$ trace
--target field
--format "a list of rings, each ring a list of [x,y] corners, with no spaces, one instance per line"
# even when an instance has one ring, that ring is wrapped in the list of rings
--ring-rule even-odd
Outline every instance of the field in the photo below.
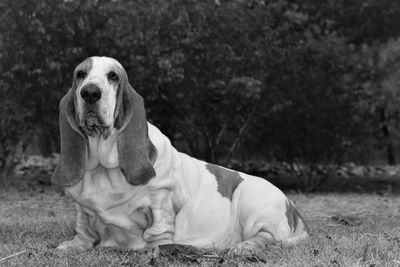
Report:
[[[158,257],[151,257],[144,253],[115,249],[95,248],[84,252],[68,254],[56,252],[53,248],[62,241],[73,238],[75,216],[74,203],[58,188],[35,181],[20,180],[16,177],[12,184],[0,190],[0,260],[0,265],[11,266],[162,266],[170,265],[179,266],[193,265],[208,266],[384,266],[400,266],[400,196],[390,191],[380,190],[365,193],[336,193],[304,194],[293,192],[287,192],[288,196],[294,201],[310,225],[312,238],[293,247],[270,246],[264,254],[251,257],[229,257],[226,252],[213,249],[198,251],[180,250],[176,248],[161,251]],[[3,258],[19,252],[23,253],[8,259]]]

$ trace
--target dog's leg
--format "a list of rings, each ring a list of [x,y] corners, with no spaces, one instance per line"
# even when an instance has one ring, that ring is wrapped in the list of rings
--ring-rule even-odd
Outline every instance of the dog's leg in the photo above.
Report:
[[[284,194],[276,188],[260,179],[253,179],[242,183],[238,188],[233,198],[233,203],[237,203],[238,216],[239,218],[238,225],[238,229],[241,233],[242,241],[231,248],[229,254],[234,255],[243,255],[255,254],[266,250],[268,246],[285,245],[295,244],[308,237],[308,228],[303,218],[294,206],[292,202],[288,200]]]
[[[261,229],[254,237],[239,243],[235,245],[227,252],[231,255],[249,255],[261,253],[265,252],[270,246],[283,245],[285,246],[295,244],[300,241],[308,237],[308,227],[304,220],[293,207],[294,217],[293,217],[292,225],[296,219],[295,228],[292,228],[293,232],[289,235],[282,239],[274,237],[271,233]]]
[[[170,194],[162,194],[161,192],[153,198],[153,203],[150,207],[151,224],[149,224],[149,228],[146,229],[143,234],[143,238],[148,242],[150,247],[154,247],[159,245],[173,243],[173,241],[175,230],[175,211],[173,207]]]
[[[77,212],[76,234],[72,240],[65,241],[59,245],[56,249],[61,250],[67,251],[72,250],[85,250],[93,247],[93,245],[99,238],[97,233],[94,229],[89,222],[89,215],[84,212],[79,204],[76,204]]]

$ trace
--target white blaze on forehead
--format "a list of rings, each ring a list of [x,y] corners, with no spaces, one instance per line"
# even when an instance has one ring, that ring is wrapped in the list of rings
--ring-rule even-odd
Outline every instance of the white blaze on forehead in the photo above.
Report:
[[[112,67],[117,67],[122,69],[123,68],[121,64],[116,60],[112,58],[108,57],[102,57],[94,56],[96,57],[91,57],[92,63],[92,68],[91,72],[96,71],[96,70],[101,72],[102,71],[106,71],[110,69],[112,69]]]
[[[101,92],[101,98],[97,101],[98,109],[98,114],[104,122],[106,126],[112,126],[114,119],[114,112],[116,103],[116,99],[118,87],[118,81],[109,81],[108,75],[111,71],[115,72],[120,78],[121,75],[122,65],[114,59],[107,57],[91,57],[92,65],[90,70],[87,74],[87,76],[79,86],[76,91],[78,102],[78,111],[80,105],[84,105],[85,102],[80,95],[81,89],[86,85],[90,83],[96,85],[100,88]]]

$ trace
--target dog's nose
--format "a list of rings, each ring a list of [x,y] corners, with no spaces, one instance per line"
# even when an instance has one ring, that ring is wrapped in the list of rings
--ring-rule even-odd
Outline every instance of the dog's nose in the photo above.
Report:
[[[83,99],[88,103],[94,103],[100,99],[101,97],[101,91],[99,87],[93,84],[87,84],[89,85],[85,85],[81,90],[81,93],[80,93]]]

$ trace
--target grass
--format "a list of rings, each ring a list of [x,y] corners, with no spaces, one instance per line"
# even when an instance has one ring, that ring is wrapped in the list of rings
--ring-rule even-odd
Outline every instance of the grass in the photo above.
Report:
[[[61,242],[72,238],[74,234],[75,209],[73,201],[66,197],[60,189],[47,185],[41,185],[33,181],[14,181],[18,186],[12,185],[7,188],[0,189],[0,259],[21,251],[26,252],[1,262],[0,266],[143,266],[147,265],[160,266],[182,266],[189,265],[212,266],[246,266],[250,265],[261,266],[400,266],[400,196],[392,193],[338,193],[310,194],[288,193],[309,223],[311,230],[311,238],[293,247],[272,246],[265,251],[265,255],[260,255],[253,257],[240,257],[230,258],[225,251],[207,250],[201,252],[206,255],[171,252],[162,253],[158,258],[151,258],[144,253],[117,249],[96,248],[83,252],[67,254],[55,251],[54,247]]]

